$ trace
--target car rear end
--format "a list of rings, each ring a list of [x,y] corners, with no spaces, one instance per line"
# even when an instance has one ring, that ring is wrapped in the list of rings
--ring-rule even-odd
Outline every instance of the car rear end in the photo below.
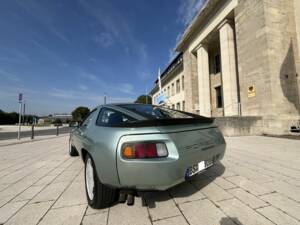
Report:
[[[169,120],[167,123],[162,123],[162,126],[156,123],[157,132],[140,135],[139,133],[126,135],[122,136],[119,142],[117,152],[117,166],[120,184],[122,188],[142,190],[165,190],[174,186],[184,181],[190,177],[207,169],[223,158],[226,146],[225,141],[222,134],[212,120],[207,120],[206,119]],[[145,152],[147,147],[156,145],[157,150],[161,149],[164,144],[167,151],[167,155],[159,156],[159,154],[149,155],[153,157],[145,157],[145,154],[140,157],[141,154],[131,157],[127,157],[124,151],[128,144],[134,148],[141,146],[141,144],[145,144]]]

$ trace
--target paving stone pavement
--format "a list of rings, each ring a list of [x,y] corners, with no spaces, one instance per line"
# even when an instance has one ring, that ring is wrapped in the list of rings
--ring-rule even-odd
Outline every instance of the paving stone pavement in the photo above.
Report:
[[[236,137],[226,138],[227,144],[227,152],[223,161],[204,173],[196,176],[191,180],[164,192],[155,192],[143,193],[141,197],[136,198],[136,203],[132,207],[122,204],[117,204],[110,208],[99,210],[90,209],[87,205],[84,187],[83,163],[79,157],[71,158],[68,154],[68,136],[51,139],[0,147],[0,224],[7,224],[33,225],[38,224],[103,225],[176,225],[260,225],[300,225],[300,141],[265,137]]]

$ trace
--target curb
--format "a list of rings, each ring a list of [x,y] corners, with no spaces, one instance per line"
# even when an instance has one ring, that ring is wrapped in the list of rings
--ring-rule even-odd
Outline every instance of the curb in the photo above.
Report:
[[[62,137],[69,136],[69,134],[63,134],[61,135],[52,137],[48,137],[39,139],[30,139],[25,141],[13,142],[14,143],[1,144],[1,141],[0,143],[0,147],[11,146],[20,144],[29,143],[40,141],[51,139],[59,138]]]

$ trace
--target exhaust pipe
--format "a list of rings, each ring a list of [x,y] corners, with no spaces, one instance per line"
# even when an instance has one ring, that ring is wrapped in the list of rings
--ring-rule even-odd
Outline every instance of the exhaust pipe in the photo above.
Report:
[[[127,194],[123,192],[120,192],[119,197],[119,203],[125,203],[127,199]]]
[[[124,191],[120,191],[119,198],[119,203],[125,203],[127,200],[127,205],[130,206],[134,205],[135,197],[135,192],[130,190],[122,190]]]
[[[127,197],[127,205],[130,206],[134,205],[134,202],[135,198],[133,194],[128,194]]]

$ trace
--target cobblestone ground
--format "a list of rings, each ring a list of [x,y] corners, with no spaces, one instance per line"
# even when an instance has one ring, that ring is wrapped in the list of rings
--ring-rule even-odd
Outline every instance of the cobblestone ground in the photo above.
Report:
[[[300,141],[262,137],[243,137],[227,138],[228,147],[226,156],[222,163],[201,175],[197,176],[189,183],[185,183],[165,192],[150,193],[144,194],[143,198],[137,198],[135,206],[129,207],[123,204],[118,204],[110,208],[102,210],[93,210],[87,206],[84,187],[83,170],[83,162],[78,158],[72,158],[68,156],[68,137],[57,138],[28,143],[0,147],[0,224],[45,224],[49,225],[66,224],[95,224],[140,225],[144,224],[165,225],[185,224],[198,225],[229,225],[233,224],[254,225],[262,224],[267,225],[275,224],[290,225],[300,224]]]

